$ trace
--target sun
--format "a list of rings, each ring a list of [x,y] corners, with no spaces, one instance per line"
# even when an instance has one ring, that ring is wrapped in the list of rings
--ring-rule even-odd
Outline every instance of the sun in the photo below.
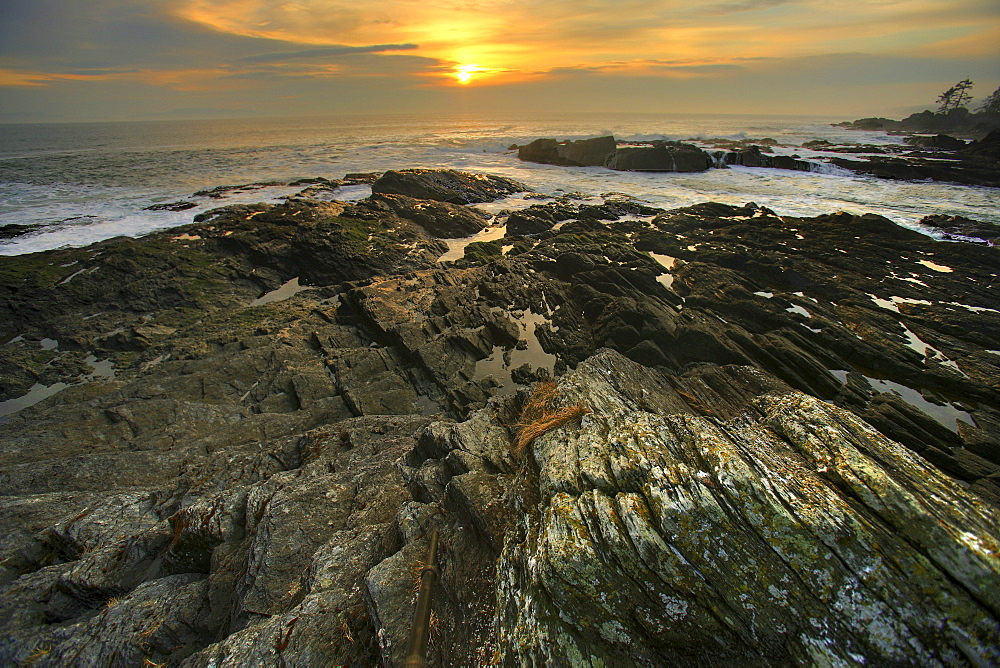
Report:
[[[474,64],[467,64],[456,67],[452,74],[459,83],[463,85],[470,83],[474,76],[487,71],[487,69]]]

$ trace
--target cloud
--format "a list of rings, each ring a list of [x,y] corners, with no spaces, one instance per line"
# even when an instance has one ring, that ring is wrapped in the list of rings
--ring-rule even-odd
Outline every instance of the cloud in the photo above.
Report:
[[[176,0],[174,14],[222,33],[290,41],[326,47],[377,43],[420,44],[422,53],[437,59],[509,72],[538,70],[540,62],[547,68],[597,66],[612,60],[660,59],[673,54],[699,58],[728,54],[762,57],[790,57],[856,50],[875,53],[911,48],[921,43],[957,39],[966,34],[980,33],[986,24],[996,25],[1000,10],[995,0],[759,0],[561,0],[437,0],[432,4],[422,0],[301,0],[278,3],[268,0]],[[970,39],[981,49],[994,48],[984,34]]]
[[[257,54],[240,58],[240,62],[254,63],[263,62],[274,62],[301,59],[318,59],[368,53],[376,53],[392,51],[414,50],[420,47],[416,44],[409,43],[407,44],[388,44],[352,47],[348,46],[336,46],[306,49],[295,51]]]
[[[505,0],[178,0],[0,0],[3,16],[0,27],[0,113],[21,113],[20,108],[74,107],[88,95],[97,110],[103,96],[116,95],[138,113],[155,113],[156,106],[233,109],[232,98],[248,107],[284,97],[357,107],[376,100],[448,100],[451,93],[475,101],[481,88],[515,92],[543,84],[593,89],[566,107],[593,106],[618,84],[641,101],[656,99],[656,86],[687,90],[692,103],[727,96],[750,80],[772,87],[809,89],[819,101],[821,88],[859,91],[877,81],[910,85],[894,106],[917,103],[925,87],[937,88],[940,80],[969,76],[995,88],[1000,34],[1000,5],[991,0]],[[458,93],[453,71],[460,66],[478,66],[480,74]],[[182,93],[192,100],[171,100]]]
[[[702,11],[709,14],[721,15],[765,10],[784,5],[795,4],[799,4],[799,0],[748,0],[741,2],[736,2],[712,4],[703,7]]]
[[[104,70],[93,70],[58,72],[42,72],[0,68],[0,87],[45,86],[52,82],[65,81],[90,81],[107,80],[126,73],[131,74],[137,70],[108,71]]]

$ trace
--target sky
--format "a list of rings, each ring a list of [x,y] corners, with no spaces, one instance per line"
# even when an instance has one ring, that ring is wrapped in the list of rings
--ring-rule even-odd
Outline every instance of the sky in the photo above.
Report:
[[[0,122],[133,120],[380,113],[474,113],[591,112],[782,114],[852,118],[883,115],[896,118],[930,107],[939,93],[966,76],[975,81],[974,96],[978,101],[1000,87],[1000,0],[991,0],[193,0],[0,0]]]

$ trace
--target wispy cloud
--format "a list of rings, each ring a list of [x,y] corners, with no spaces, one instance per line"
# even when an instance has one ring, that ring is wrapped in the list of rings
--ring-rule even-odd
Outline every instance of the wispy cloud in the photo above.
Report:
[[[409,43],[405,44],[388,44],[364,46],[337,46],[313,48],[282,52],[257,54],[240,58],[239,62],[255,63],[266,62],[274,62],[304,59],[321,59],[368,53],[380,53],[384,52],[414,50],[420,47],[416,44]]]
[[[713,4],[709,4],[701,8],[703,12],[710,15],[719,15],[766,10],[779,6],[794,4],[799,4],[802,0],[746,0],[739,2],[733,2]]]

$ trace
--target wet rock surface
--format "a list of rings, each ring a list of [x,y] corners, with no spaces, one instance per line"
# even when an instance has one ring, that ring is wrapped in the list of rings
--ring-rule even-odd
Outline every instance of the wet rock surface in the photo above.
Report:
[[[386,193],[351,204],[311,199],[307,191],[282,204],[228,206],[182,229],[82,248],[0,259],[1,389],[0,446],[0,663],[167,663],[193,665],[389,665],[401,660],[429,530],[441,531],[441,565],[429,659],[436,665],[549,663],[657,665],[687,661],[991,664],[999,660],[1000,304],[995,246],[936,241],[876,216],[779,217],[765,207],[707,203],[666,212],[617,194],[600,203],[564,197],[491,219],[472,208]],[[583,402],[590,412],[540,437],[519,457],[512,443],[529,383],[557,377],[560,402]],[[444,266],[441,236],[483,223],[507,223],[507,236]],[[31,406],[23,398],[59,383],[65,387]],[[968,230],[976,221],[941,221]]]
[[[491,175],[466,173],[453,170],[410,169],[398,171],[390,170],[372,183],[373,193],[402,195],[420,199],[441,201],[456,204],[466,204],[493,201],[505,195],[528,190],[526,186],[510,179]]]

